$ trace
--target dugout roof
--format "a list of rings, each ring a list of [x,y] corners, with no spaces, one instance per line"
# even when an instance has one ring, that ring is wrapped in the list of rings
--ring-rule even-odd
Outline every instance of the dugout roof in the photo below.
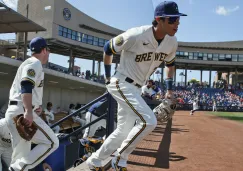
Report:
[[[24,16],[19,13],[8,7],[4,4],[0,2],[0,33],[5,33],[24,32],[33,32],[42,31],[46,31],[46,29],[30,20]]]

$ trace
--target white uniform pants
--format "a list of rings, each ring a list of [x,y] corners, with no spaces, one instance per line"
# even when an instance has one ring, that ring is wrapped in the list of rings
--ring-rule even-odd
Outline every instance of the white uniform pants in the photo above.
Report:
[[[213,111],[217,111],[217,106],[213,106]]]
[[[88,163],[98,167],[102,167],[101,161],[107,159],[116,149],[118,152],[119,158],[118,165],[121,166],[126,167],[129,154],[135,149],[137,144],[147,135],[153,131],[157,124],[157,121],[155,115],[146,103],[141,96],[141,89],[125,81],[125,76],[118,73],[113,77],[112,76],[111,82],[107,87],[109,92],[114,98],[118,103],[117,126],[116,130],[108,137],[100,148],[88,159]]]
[[[9,148],[4,147],[0,147],[0,171],[5,171],[3,170],[3,166],[2,162],[4,162],[4,164],[8,167],[10,166],[11,161],[11,157],[13,150],[12,152],[12,147],[7,147]],[[8,168],[6,169],[8,170]]]
[[[81,126],[83,126],[87,123],[86,122],[83,118],[82,120],[79,116],[73,116],[72,118],[74,122],[79,123],[80,123]]]
[[[6,113],[6,118],[8,127],[10,131],[11,135],[13,151],[11,164],[10,166],[16,171],[26,171],[33,168],[39,164],[54,151],[58,148],[59,144],[59,140],[49,126],[34,112],[33,113],[34,121],[38,127],[38,129],[36,133],[33,137],[31,141],[27,141],[21,138],[18,132],[17,131],[13,117],[24,113],[24,109],[22,105],[16,106],[18,105],[10,105]],[[31,150],[31,142],[32,142],[38,145],[36,146]]]

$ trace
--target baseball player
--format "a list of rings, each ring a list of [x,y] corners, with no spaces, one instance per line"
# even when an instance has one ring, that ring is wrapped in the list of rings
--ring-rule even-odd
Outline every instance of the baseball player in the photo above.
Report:
[[[191,110],[190,115],[194,115],[194,112],[198,110],[199,109],[198,102],[198,98],[196,98],[193,102],[193,110]]]
[[[54,121],[54,115],[52,109],[52,104],[53,103],[49,102],[47,103],[47,107],[44,111],[44,115],[46,116],[46,120],[48,125],[51,126],[53,121]],[[55,133],[59,133],[60,129],[60,126],[56,125],[58,126],[56,126],[53,128],[52,129]]]
[[[11,140],[10,132],[7,126],[7,123],[5,118],[4,118],[0,120],[0,170],[2,171],[3,169],[2,161],[3,163],[4,161],[4,165],[8,167],[10,166],[11,160],[12,151]]]
[[[29,45],[30,49],[32,53],[32,56],[26,60],[20,65],[18,69],[11,88],[9,98],[9,106],[6,112],[6,119],[9,130],[10,130],[13,150],[12,160],[9,169],[11,171],[26,171],[33,168],[40,163],[49,155],[58,148],[59,144],[59,140],[49,126],[38,116],[42,111],[41,104],[42,106],[43,86],[44,74],[42,64],[45,64],[48,60],[49,55],[50,51],[45,40],[41,37],[37,37],[32,39]],[[31,140],[24,139],[22,134],[20,134],[18,125],[16,121],[20,116],[24,117],[21,123],[22,125],[24,123],[26,128],[30,127],[31,128],[35,127],[36,131]],[[31,142],[38,144],[31,151]]]
[[[106,159],[117,149],[117,154],[112,161],[112,167],[116,170],[122,171],[127,170],[127,162],[129,154],[133,151],[138,143],[147,135],[153,131],[157,124],[157,121],[155,115],[143,99],[141,95],[141,87],[154,71],[164,62],[166,66],[166,81],[167,89],[166,98],[173,98],[172,83],[173,85],[174,63],[178,44],[175,36],[174,36],[178,29],[180,16],[186,16],[185,14],[179,13],[177,4],[175,2],[165,1],[158,5],[155,10],[153,25],[144,26],[130,29],[107,42],[104,47],[104,60],[106,79],[107,88],[110,93],[118,103],[117,126],[116,130],[106,139],[104,143],[86,162],[90,168],[97,171],[103,169],[102,161]],[[112,54],[115,54],[121,51],[120,64],[117,69],[115,75],[111,78],[111,72]]]

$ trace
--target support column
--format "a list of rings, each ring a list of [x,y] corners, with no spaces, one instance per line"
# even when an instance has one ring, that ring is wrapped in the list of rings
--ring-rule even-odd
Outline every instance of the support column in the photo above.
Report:
[[[72,62],[71,71],[73,75],[75,75],[74,71],[74,67],[75,57],[72,56],[71,59],[72,57]]]
[[[185,86],[187,86],[187,64],[185,67]]]
[[[236,66],[235,71],[235,85],[237,85],[238,81],[238,71]]]
[[[228,70],[227,79],[227,83],[229,84],[230,72],[230,70]]]
[[[24,43],[24,53],[23,56],[24,54],[23,59],[24,60],[28,59],[27,58],[27,46],[28,36],[28,32],[25,32],[24,35],[25,38]],[[27,9],[27,13],[26,18],[28,18],[29,6],[29,4],[27,4],[26,11]]]
[[[69,63],[69,73],[73,72],[72,71],[72,60],[73,50],[71,48],[70,50]]]
[[[209,86],[211,89],[211,76],[212,70],[211,72],[211,68],[210,66],[209,79]]]
[[[202,85],[202,72],[204,71],[200,70],[200,82]]]
[[[175,67],[174,78],[175,86],[177,86],[176,83],[176,64]]]
[[[98,77],[100,77],[101,71],[101,61],[98,61]]]
[[[92,77],[95,73],[95,58],[93,59],[92,72]]]

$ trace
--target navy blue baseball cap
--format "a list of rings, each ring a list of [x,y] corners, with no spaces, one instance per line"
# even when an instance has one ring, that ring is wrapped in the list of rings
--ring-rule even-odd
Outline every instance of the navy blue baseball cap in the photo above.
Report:
[[[35,37],[37,38],[33,38],[29,44],[29,47],[32,52],[37,52],[41,50],[43,48],[47,47],[48,46],[44,38],[40,37]]]
[[[155,9],[154,15],[155,19],[157,17],[172,17],[187,16],[186,14],[180,13],[179,14],[178,6],[175,2],[171,1],[166,1],[162,2],[158,5],[157,6]]]

